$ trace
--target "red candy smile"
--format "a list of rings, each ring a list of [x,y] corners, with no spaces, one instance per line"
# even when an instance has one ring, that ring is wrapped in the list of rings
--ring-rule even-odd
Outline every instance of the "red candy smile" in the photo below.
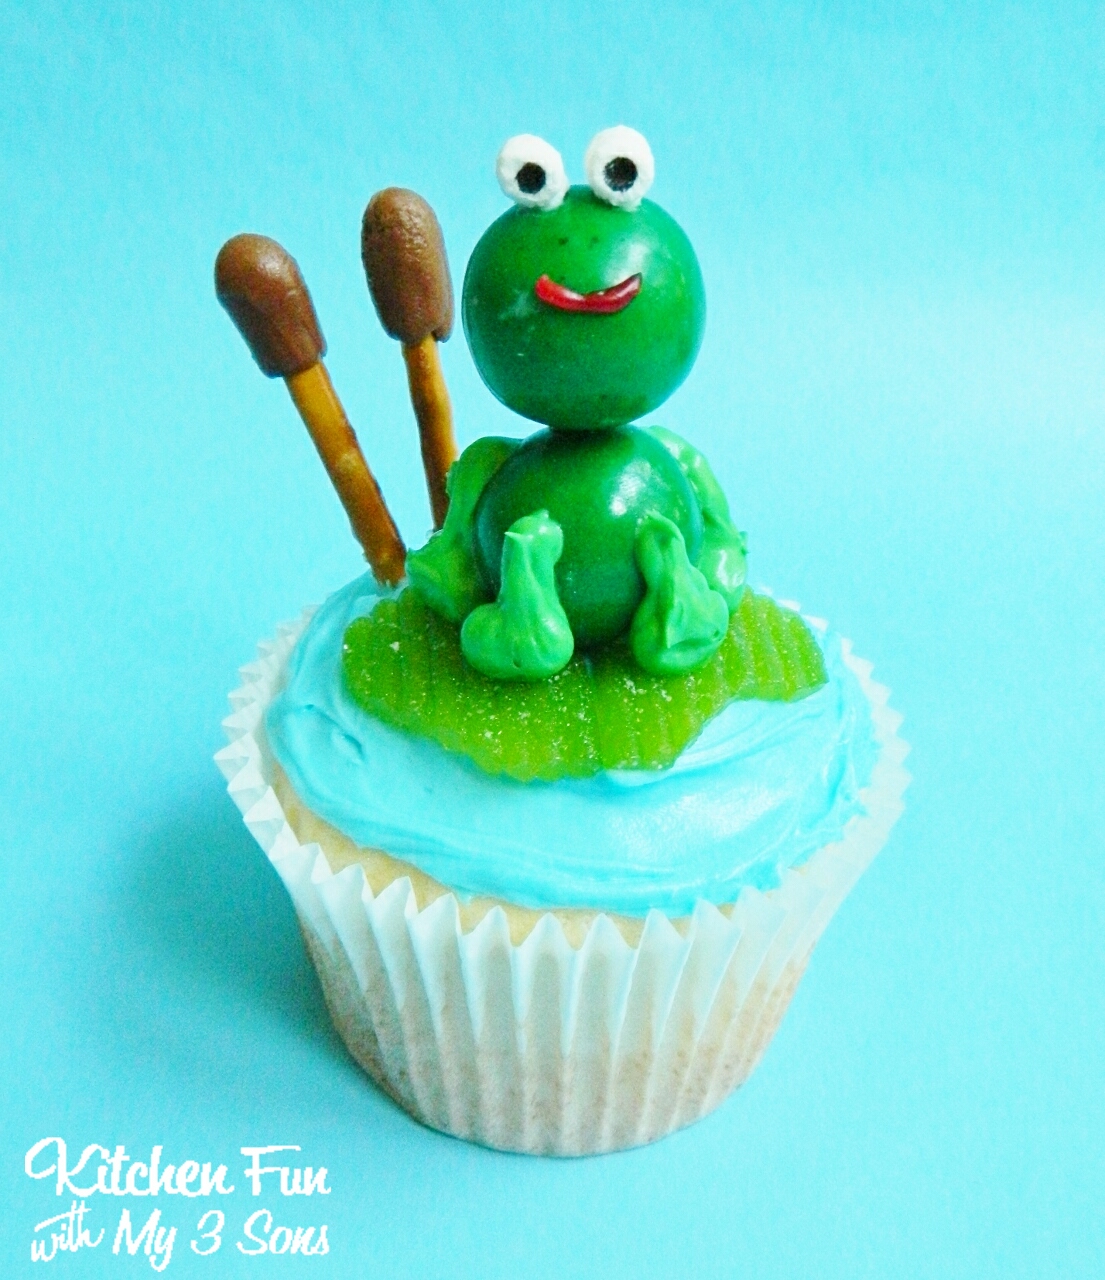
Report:
[[[542,275],[535,283],[534,292],[541,301],[560,310],[571,312],[595,314],[612,314],[622,311],[640,291],[643,277],[638,273],[609,288],[584,294],[579,293],[553,281],[548,275]]]

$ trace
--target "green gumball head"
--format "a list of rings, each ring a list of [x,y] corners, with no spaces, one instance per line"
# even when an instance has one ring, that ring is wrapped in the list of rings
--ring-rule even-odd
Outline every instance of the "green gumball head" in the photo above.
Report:
[[[557,430],[592,430],[626,425],[661,405],[688,375],[701,344],[705,315],[704,287],[696,256],[684,231],[661,207],[643,198],[653,179],[653,159],[646,140],[633,130],[621,127],[602,131],[593,141],[584,159],[589,185],[569,187],[560,155],[544,141],[526,134],[510,141],[499,155],[499,182],[517,204],[488,228],[471,255],[463,287],[463,324],[477,366],[492,394],[517,413]]]

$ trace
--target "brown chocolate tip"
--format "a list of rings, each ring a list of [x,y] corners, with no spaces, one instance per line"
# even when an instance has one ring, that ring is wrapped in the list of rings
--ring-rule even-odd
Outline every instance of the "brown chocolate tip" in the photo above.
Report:
[[[374,195],[366,207],[362,224],[362,258],[372,299],[386,333],[412,347],[430,335],[445,341],[452,331],[454,315],[453,294],[441,228],[432,209],[424,199],[412,191],[390,187]]]
[[[313,305],[295,260],[275,240],[249,233],[232,237],[221,249],[215,263],[215,285],[217,297],[236,325],[262,371],[269,377],[289,377],[318,363],[327,350]]]

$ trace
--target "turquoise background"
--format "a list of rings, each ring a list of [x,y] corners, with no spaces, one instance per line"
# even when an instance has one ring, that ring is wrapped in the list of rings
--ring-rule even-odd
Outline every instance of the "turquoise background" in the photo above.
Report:
[[[264,1201],[282,1222],[328,1222],[332,1253],[312,1260],[243,1259],[231,1243],[252,1202],[239,1189],[217,1259],[187,1251],[190,1206],[164,1202],[181,1231],[168,1275],[466,1276],[1077,1277],[1101,1275],[1105,1170],[1101,708],[1105,689],[1105,309],[1103,21],[1098,4],[509,5],[310,5],[271,1],[207,6],[4,4],[0,95],[2,639],[3,1035],[0,1039],[0,1271],[28,1275],[32,1225],[69,1207],[21,1172],[25,1149],[46,1135],[242,1165],[240,1145],[293,1142],[331,1173],[328,1200]],[[479,232],[505,207],[492,173],[497,146],[521,130],[549,138],[577,180],[592,133],[621,120],[644,131],[658,159],[654,195],[691,235],[708,281],[708,337],[692,377],[656,417],[706,449],[750,538],[754,576],[833,620],[892,686],[914,748],[908,813],[823,940],[778,1037],[751,1082],[709,1120],[650,1149],[577,1163],[506,1157],[423,1131],[366,1083],[330,1029],[283,890],[242,827],[211,761],[235,670],[274,625],[359,572],[357,548],[283,388],[260,377],[212,295],[211,262],[223,239],[246,228],[274,234],[299,258],[331,345],[330,370],[408,539],[418,541],[429,523],[400,357],[373,317],[358,262],[359,215],[369,194],[389,183],[416,187],[439,211],[457,280]],[[461,437],[523,430],[480,386],[459,335],[443,351]],[[146,1261],[113,1258],[102,1247],[54,1263],[72,1276],[147,1274]],[[120,1204],[91,1200],[94,1223],[114,1225]]]

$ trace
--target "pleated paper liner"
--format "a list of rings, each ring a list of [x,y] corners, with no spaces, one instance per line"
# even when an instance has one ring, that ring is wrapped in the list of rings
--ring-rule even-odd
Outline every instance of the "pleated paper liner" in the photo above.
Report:
[[[241,670],[242,686],[230,695],[233,713],[223,722],[230,744],[215,756],[248,828],[280,874],[291,896],[334,1022],[353,1057],[379,1085],[420,1122],[459,1137],[509,1151],[565,1155],[607,1152],[651,1142],[706,1115],[749,1076],[781,1021],[811,952],[840,903],[883,844],[903,808],[906,745],[896,734],[902,718],[888,706],[889,690],[870,679],[872,667],[843,642],[843,655],[870,703],[880,753],[870,784],[860,792],[866,812],[851,818],[840,842],[825,846],[768,892],[745,888],[734,905],[720,909],[701,900],[679,929],[658,910],[649,914],[637,946],[630,946],[607,916],[598,914],[578,949],[570,945],[556,916],[547,912],[521,944],[512,944],[505,912],[495,907],[468,933],[461,928],[457,899],[448,893],[419,911],[409,879],[403,877],[375,896],[358,865],[333,875],[319,844],[300,845],[272,788],[273,762],[264,740],[263,713],[283,680],[286,661],[309,614],[260,645],[260,659]]]

